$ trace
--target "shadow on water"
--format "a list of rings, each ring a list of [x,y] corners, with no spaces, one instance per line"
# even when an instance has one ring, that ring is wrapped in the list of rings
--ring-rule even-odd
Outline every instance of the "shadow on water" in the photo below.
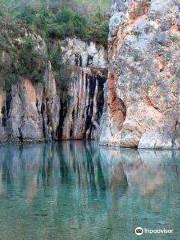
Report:
[[[129,150],[125,149],[100,147],[94,143],[86,142],[63,142],[54,144],[43,144],[20,146],[9,145],[0,147],[0,231],[3,240],[15,238],[18,239],[74,239],[118,239],[136,239],[133,233],[135,227],[139,226],[152,228],[157,227],[173,228],[175,233],[172,239],[176,239],[180,213],[179,206],[179,184],[180,172],[179,163],[180,151]]]

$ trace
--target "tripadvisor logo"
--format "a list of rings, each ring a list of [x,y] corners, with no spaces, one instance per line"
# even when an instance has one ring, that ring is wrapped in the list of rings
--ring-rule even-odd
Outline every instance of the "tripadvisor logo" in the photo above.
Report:
[[[139,227],[135,228],[135,234],[138,236],[140,236],[144,234],[171,234],[175,231],[172,229],[164,229],[166,228],[162,229],[149,229],[145,228],[143,229],[142,227]]]
[[[138,226],[135,230],[135,234],[139,236],[143,235],[143,228],[139,227]]]

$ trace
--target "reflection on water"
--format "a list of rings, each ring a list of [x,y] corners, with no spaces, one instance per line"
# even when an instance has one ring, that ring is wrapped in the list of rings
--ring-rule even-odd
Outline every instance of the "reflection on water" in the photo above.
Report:
[[[42,144],[22,146],[0,146],[0,239],[6,240],[15,239],[49,240],[51,239],[74,240],[78,239],[83,240],[110,239],[116,240],[137,239],[133,232],[135,227],[139,226],[153,229],[162,228],[174,229],[174,234],[166,236],[144,236],[143,239],[172,239],[178,239],[179,219],[180,214],[179,203],[179,186],[180,170],[178,161],[180,154],[178,151],[161,151],[141,150],[141,151],[122,149],[113,149],[100,147],[93,143],[73,142],[68,142],[57,144]]]

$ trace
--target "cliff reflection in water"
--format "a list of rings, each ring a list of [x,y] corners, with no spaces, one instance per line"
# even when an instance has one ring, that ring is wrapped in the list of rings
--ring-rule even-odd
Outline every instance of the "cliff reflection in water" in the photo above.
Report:
[[[73,142],[67,142],[58,144],[45,144],[21,146],[0,146],[0,230],[3,240],[9,239],[14,236],[18,239],[66,239],[104,239],[105,235],[110,237],[107,239],[119,239],[120,235],[124,239],[129,237],[133,240],[132,233],[135,226],[142,226],[152,228],[157,227],[158,223],[162,227],[177,228],[179,221],[178,195],[179,183],[179,151],[157,151],[116,149],[100,147],[93,143]],[[29,226],[34,231],[29,231]]]
[[[53,185],[69,184],[69,183],[73,184],[76,188],[85,189],[91,194],[99,196],[105,193],[107,189],[111,188],[115,191],[124,186],[126,188],[128,185],[126,176],[121,162],[119,162],[114,170],[112,163],[108,163],[108,156],[105,158],[101,156],[101,150],[92,144],[84,144],[79,142],[75,144],[71,141],[66,143],[53,145],[49,144],[20,147],[13,146],[5,147],[1,147],[0,169],[1,183],[4,182],[11,184],[14,190],[22,183],[25,187],[27,191],[27,200],[33,199],[37,193],[37,189],[41,184],[44,189]],[[1,192],[8,194],[8,189],[2,189],[1,185]]]

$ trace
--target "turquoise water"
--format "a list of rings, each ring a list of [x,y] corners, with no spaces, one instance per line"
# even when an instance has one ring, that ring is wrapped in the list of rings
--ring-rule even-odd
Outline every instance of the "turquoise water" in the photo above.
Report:
[[[89,240],[99,240],[167,239],[174,240],[180,239],[180,170],[180,151],[173,151],[130,150],[124,149],[100,147],[93,143],[71,142],[56,144],[42,144],[19,146],[10,145],[0,147],[0,239],[5,240]],[[137,237],[134,232],[135,227],[154,229],[174,229],[174,234],[145,234]]]

